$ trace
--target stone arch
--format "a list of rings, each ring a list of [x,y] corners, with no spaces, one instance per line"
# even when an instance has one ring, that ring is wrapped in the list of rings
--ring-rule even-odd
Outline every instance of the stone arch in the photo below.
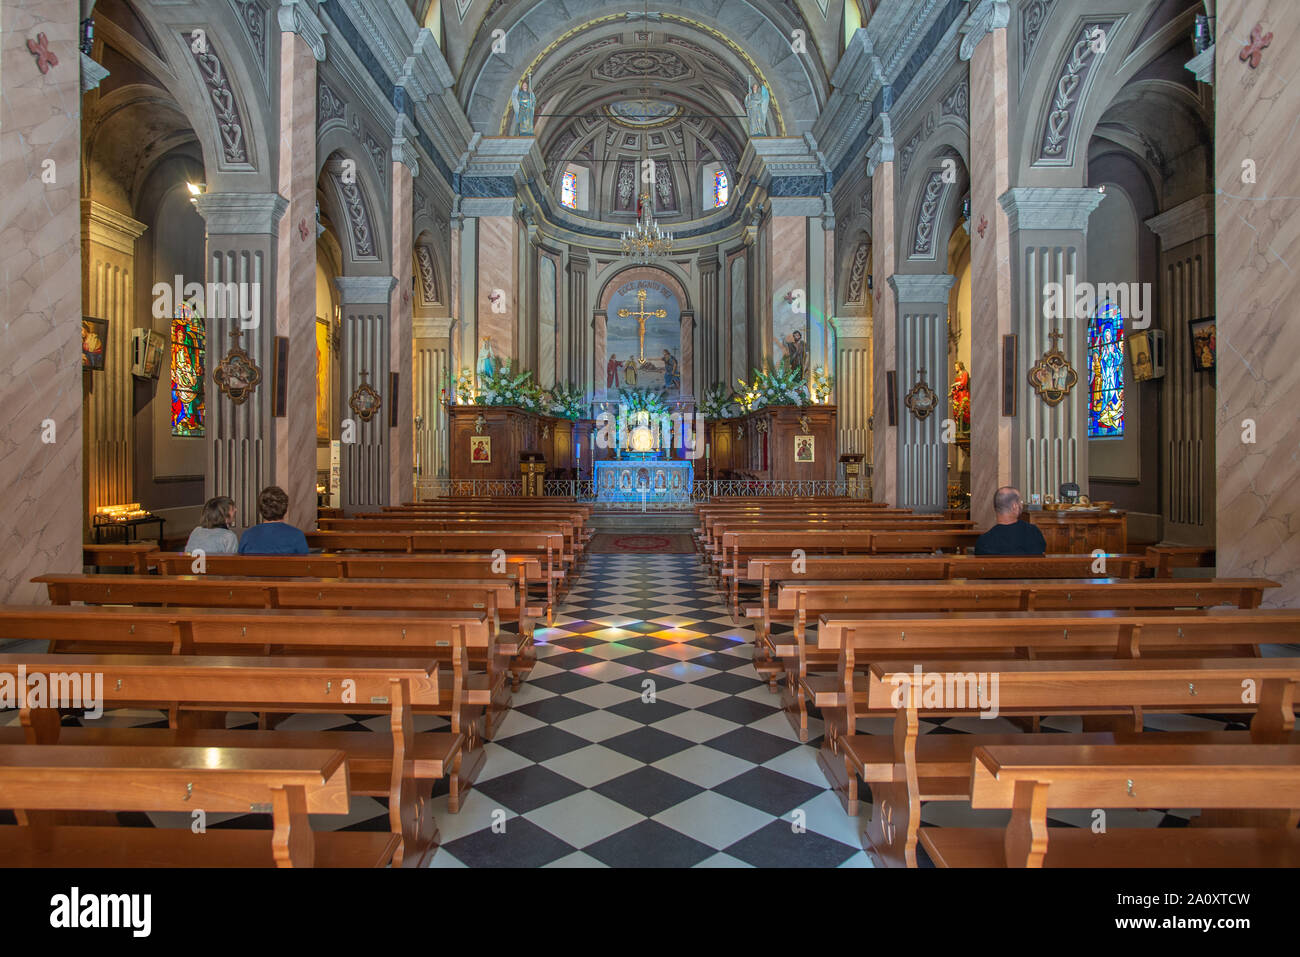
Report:
[[[949,136],[937,137],[929,146],[925,161],[912,164],[902,190],[904,215],[900,222],[900,234],[897,239],[900,271],[935,271],[922,264],[946,265],[946,251],[949,239],[960,218],[963,198],[970,193],[970,177],[963,155]]]
[[[388,202],[385,193],[378,185],[368,161],[356,152],[354,139],[349,132],[334,131],[322,138],[318,151],[318,183],[324,183],[326,188],[318,190],[340,234],[339,238],[344,254],[345,274],[366,274],[386,272],[391,261],[388,248]],[[345,143],[330,148],[330,144],[342,139]]]
[[[608,269],[603,278],[598,280],[601,285],[601,290],[597,300],[597,310],[606,310],[617,287],[624,283],[638,279],[651,279],[664,282],[677,296],[683,311],[693,310],[692,300],[687,292],[687,285],[679,268],[672,264],[665,263],[650,265],[634,265],[616,264]]]

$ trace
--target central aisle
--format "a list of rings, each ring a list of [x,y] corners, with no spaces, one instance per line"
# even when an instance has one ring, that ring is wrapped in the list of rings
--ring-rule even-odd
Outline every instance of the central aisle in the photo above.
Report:
[[[443,843],[432,866],[870,866],[857,837],[858,822],[846,816],[815,763],[821,723],[813,721],[813,740],[801,746],[774,696],[751,668],[751,632],[736,628],[694,554],[593,554],[556,616],[554,627],[537,629],[538,664],[518,693],[495,741],[488,744],[485,770],[458,815],[446,813],[444,796],[435,802]],[[504,833],[493,833],[494,818],[504,822]]]

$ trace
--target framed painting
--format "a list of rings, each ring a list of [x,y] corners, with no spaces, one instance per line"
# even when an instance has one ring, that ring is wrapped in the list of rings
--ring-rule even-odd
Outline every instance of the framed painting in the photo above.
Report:
[[[491,436],[470,436],[470,461],[474,464],[491,464]]]
[[[105,367],[105,355],[107,342],[108,324],[107,320],[89,317],[83,317],[81,326],[83,370],[88,371],[103,371]]]
[[[794,440],[794,457],[796,463],[815,463],[815,436],[809,435],[795,435]]]
[[[1152,359],[1153,354],[1151,338],[1148,332],[1132,332],[1127,338],[1134,381],[1147,381],[1155,378],[1155,371]]]
[[[1193,365],[1194,371],[1213,371],[1216,366],[1217,352],[1216,317],[1208,317],[1189,322]]]

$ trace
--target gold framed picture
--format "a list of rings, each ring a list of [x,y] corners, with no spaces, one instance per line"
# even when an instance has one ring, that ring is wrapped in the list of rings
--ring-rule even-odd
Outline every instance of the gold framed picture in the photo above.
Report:
[[[815,463],[815,436],[809,435],[795,435],[794,440],[794,457],[796,463]]]
[[[1154,367],[1152,361],[1152,348],[1149,334],[1144,331],[1131,333],[1127,338],[1134,381],[1147,381],[1154,378]]]
[[[491,436],[470,436],[470,461],[474,464],[491,464]]]

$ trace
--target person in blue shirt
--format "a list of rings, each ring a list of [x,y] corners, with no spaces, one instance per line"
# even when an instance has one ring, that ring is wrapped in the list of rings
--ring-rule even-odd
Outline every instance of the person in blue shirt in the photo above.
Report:
[[[304,533],[300,529],[282,521],[288,509],[288,497],[284,490],[276,485],[264,488],[259,497],[259,512],[262,522],[245,530],[239,542],[239,554],[265,555],[280,554],[307,554],[309,549]]]
[[[993,500],[997,523],[976,540],[975,555],[1041,556],[1045,554],[1046,542],[1041,530],[1029,522],[1020,520],[1024,507],[1020,492],[1016,488],[1008,486],[998,489]]]

